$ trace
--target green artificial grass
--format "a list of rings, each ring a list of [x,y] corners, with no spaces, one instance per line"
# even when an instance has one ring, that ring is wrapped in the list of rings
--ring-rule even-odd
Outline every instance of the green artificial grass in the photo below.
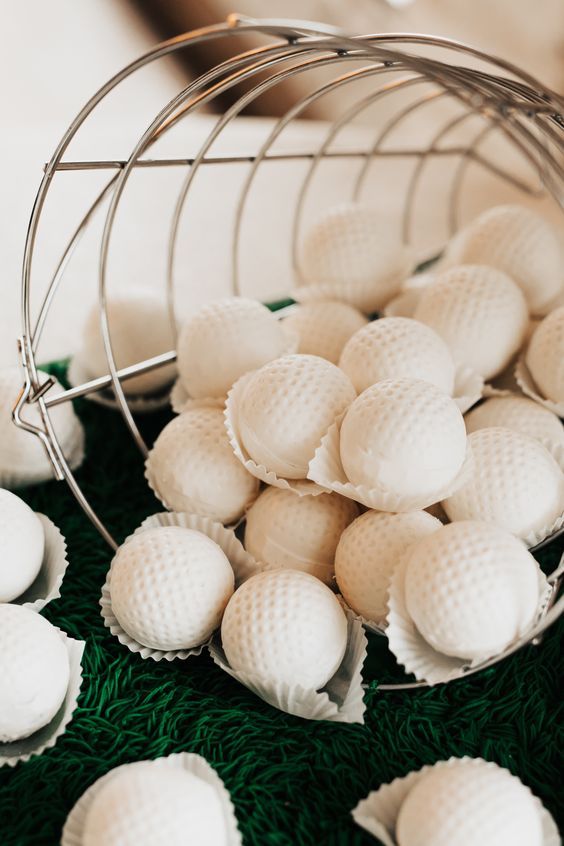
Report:
[[[13,769],[0,768],[0,845],[5,846],[55,846],[68,812],[86,788],[113,767],[123,763],[185,751],[200,753],[215,767],[231,793],[245,844],[257,846],[286,846],[322,844],[368,844],[376,842],[352,823],[350,811],[361,798],[384,782],[450,756],[481,756],[507,767],[529,785],[562,825],[562,807],[558,800],[561,785],[562,707],[558,681],[563,670],[559,650],[564,620],[552,627],[539,647],[527,647],[498,666],[469,679],[433,689],[398,693],[378,692],[378,684],[402,677],[382,639],[371,635],[365,671],[367,712],[365,726],[307,722],[274,710],[217,668],[206,655],[181,661],[155,663],[128,652],[104,627],[97,602],[112,553],[80,510],[64,483],[52,482],[21,492],[24,499],[36,510],[46,513],[62,530],[67,540],[70,562],[60,598],[49,605],[44,615],[72,636],[86,641],[83,684],[78,708],[67,731],[54,748]],[[76,478],[114,536],[120,541],[149,514],[162,510],[145,483],[141,458],[119,413],[82,399],[75,406],[87,432],[87,458]],[[141,420],[144,435],[150,444],[171,415],[164,411]],[[544,569],[553,569],[563,549],[560,541],[538,555]],[[64,381],[63,366],[50,368]]]

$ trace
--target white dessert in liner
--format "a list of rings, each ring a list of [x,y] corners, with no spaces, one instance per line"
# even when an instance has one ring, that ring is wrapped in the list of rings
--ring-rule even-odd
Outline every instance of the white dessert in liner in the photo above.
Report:
[[[551,411],[559,417],[564,419],[564,402],[555,402],[542,396],[541,392],[535,383],[528,367],[524,357],[521,357],[516,364],[514,372],[515,381],[523,393],[544,407]]]
[[[36,513],[44,529],[45,544],[42,563],[38,574],[30,586],[22,594],[10,601],[14,604],[21,605],[35,611],[39,611],[52,601],[60,596],[60,590],[68,564],[66,541],[59,529],[49,518],[42,514]]]
[[[292,311],[284,320],[283,324],[286,329],[290,329],[297,333],[299,340],[298,353],[315,355],[324,358],[337,365],[343,348],[349,339],[358,329],[367,324],[368,320],[364,315],[352,306],[343,302],[329,300],[295,305]]]
[[[510,393],[503,396],[493,396],[467,414],[465,418],[466,429],[469,434],[480,429],[493,426],[503,426],[531,436],[544,443],[564,444],[564,425],[554,413],[528,397],[523,396],[519,393]]]

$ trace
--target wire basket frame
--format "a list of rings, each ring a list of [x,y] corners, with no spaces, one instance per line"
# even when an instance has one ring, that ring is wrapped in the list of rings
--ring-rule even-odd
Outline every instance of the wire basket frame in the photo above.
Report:
[[[143,457],[148,451],[121,383],[132,377],[172,363],[177,356],[173,350],[121,369],[116,364],[108,315],[108,258],[117,214],[132,173],[141,168],[180,168],[186,171],[180,182],[167,238],[166,289],[171,327],[176,334],[175,279],[181,224],[197,176],[207,165],[248,163],[248,170],[237,200],[231,236],[231,286],[234,294],[241,293],[241,233],[251,192],[263,165],[297,159],[306,167],[294,206],[289,248],[295,275],[300,277],[299,244],[312,186],[323,163],[344,158],[359,165],[350,187],[350,199],[361,199],[374,165],[394,159],[409,162],[412,168],[403,198],[400,227],[404,242],[412,243],[417,231],[416,207],[427,166],[435,160],[448,160],[455,164],[446,199],[447,239],[461,226],[461,197],[469,166],[474,165],[531,197],[549,196],[564,210],[564,98],[508,62],[449,39],[413,34],[380,34],[349,37],[336,30],[308,22],[249,20],[232,14],[225,22],[165,41],[117,73],[87,102],[66,131],[45,169],[32,212],[25,247],[22,277],[22,333],[19,344],[25,382],[14,408],[14,423],[41,438],[58,479],[65,479],[80,505],[112,549],[118,544],[86,498],[69,467],[50,418],[51,407],[101,391],[111,391],[126,424]],[[64,160],[65,154],[77,133],[108,95],[139,70],[164,57],[216,39],[228,39],[233,43],[234,56],[197,77],[160,109],[125,159]],[[38,345],[62,279],[77,243],[105,203],[107,207],[99,251],[98,291],[101,334],[108,362],[108,374],[67,390],[54,392],[52,378],[40,383],[38,371]],[[62,172],[92,170],[103,172],[107,178],[65,245],[32,321],[32,276],[36,242],[45,202],[52,185]],[[226,128],[256,99],[288,81],[314,78],[314,84],[274,124],[258,150],[251,155],[215,155],[213,147]],[[227,93],[234,99],[217,121],[194,156],[182,158],[146,156],[153,146],[180,122]],[[286,128],[323,98],[357,90],[363,84],[361,96],[351,96],[346,109],[328,124],[321,141],[299,152],[279,151],[276,145]],[[454,107],[426,143],[397,147],[392,142],[396,130],[418,114],[446,101]],[[341,132],[372,108],[397,100],[400,105],[378,124],[375,136],[364,147],[334,146]],[[537,642],[543,631],[564,611],[564,597],[557,599],[564,559],[549,579],[553,586],[552,600],[532,633],[495,658],[469,670],[466,675],[485,668],[529,642]],[[487,152],[487,142],[494,136],[503,140],[527,166],[530,179],[524,179]],[[254,50],[237,53],[239,37],[254,34],[267,42]],[[35,402],[41,414],[42,428],[26,422],[25,406]],[[391,690],[423,685],[416,683],[380,686]],[[555,534],[538,546],[554,540]]]

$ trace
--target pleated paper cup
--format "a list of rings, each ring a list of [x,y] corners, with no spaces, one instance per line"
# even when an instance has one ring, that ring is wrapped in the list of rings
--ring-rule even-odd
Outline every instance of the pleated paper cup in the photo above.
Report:
[[[0,742],[0,767],[5,765],[13,767],[20,761],[28,761],[32,756],[42,754],[45,750],[54,746],[59,738],[64,734],[76,708],[82,682],[82,670],[81,661],[85,646],[83,641],[76,640],[68,636],[62,630],[57,629],[67,651],[70,671],[69,682],[64,700],[58,712],[48,724],[38,730],[28,737],[10,742]]]
[[[345,613],[352,616],[361,623],[365,630],[380,636],[385,636],[385,622],[381,624],[375,621],[369,619],[358,613],[347,604],[344,598],[341,594],[337,594],[337,597]]]
[[[432,770],[452,767],[462,761],[475,762],[478,766],[487,763],[480,759],[465,758],[451,758],[413,772],[402,778],[396,778],[390,783],[382,785],[378,790],[373,791],[352,810],[351,814],[356,824],[381,841],[384,846],[399,846],[394,837],[400,810],[410,791]],[[541,846],[560,846],[561,842],[555,822],[538,798],[534,797],[541,821],[543,838]],[[492,768],[497,765],[489,763]]]
[[[169,404],[171,391],[170,384],[156,393],[150,394],[126,395],[127,404],[132,412],[140,414],[150,413],[164,408]],[[97,378],[89,372],[86,364],[82,361],[80,351],[73,356],[67,372],[68,381],[74,387]],[[115,397],[112,387],[88,394],[86,398],[98,404],[111,409],[117,410],[121,407]]]
[[[234,808],[229,793],[225,787],[223,782],[215,770],[202,756],[192,753],[182,752],[155,759],[153,763],[156,767],[165,768],[177,768],[197,777],[213,788],[217,795],[222,807],[225,824],[227,846],[242,846],[242,839],[238,826]],[[61,846],[83,846],[83,835],[85,823],[90,807],[102,788],[116,776],[133,765],[129,763],[116,767],[93,783],[75,804],[69,813],[62,832]]]
[[[457,367],[455,374],[455,381],[453,393],[453,398],[462,414],[464,414],[482,398],[485,386],[484,379],[477,373],[469,367]]]
[[[405,601],[405,574],[411,550],[408,550],[400,559],[391,577],[389,595],[386,633],[390,649],[400,664],[419,681],[423,681],[430,685],[444,683],[464,676],[467,670],[476,668],[486,661],[494,657],[493,653],[485,654],[476,659],[470,660],[446,655],[436,650],[423,638],[409,614]],[[539,598],[535,617],[528,626],[520,629],[514,642],[526,635],[527,631],[532,631],[545,612],[553,589],[537,564]]]
[[[60,590],[68,564],[68,560],[66,552],[66,542],[60,531],[49,518],[42,514],[35,513],[43,527],[45,543],[43,559],[40,570],[32,585],[21,595],[12,601],[12,604],[20,605],[37,612],[41,611],[48,603],[60,596]]]
[[[149,516],[124,542],[125,545],[133,537],[149,529],[168,526],[178,526],[203,533],[220,547],[228,559],[233,569],[236,588],[244,581],[261,570],[260,566],[245,549],[232,530],[208,518],[193,514],[173,512],[164,512]],[[108,571],[100,599],[101,613],[105,625],[116,638],[133,653],[138,653],[143,660],[149,658],[157,662],[162,660],[171,661],[177,659],[185,660],[191,656],[200,655],[210,640],[191,648],[164,651],[145,646],[130,635],[123,629],[112,610],[111,599],[111,575],[114,558]]]
[[[464,463],[456,476],[449,485],[429,494],[413,496],[400,496],[393,492],[380,488],[369,488],[363,485],[355,485],[348,480],[341,461],[340,452],[340,430],[343,414],[328,430],[309,465],[308,478],[317,483],[323,490],[335,492],[375,510],[395,513],[421,510],[441,501],[464,485],[469,479],[473,470],[472,454],[468,445]]]
[[[517,363],[514,373],[517,384],[523,393],[558,416],[564,419],[564,402],[555,402],[543,397],[538,389],[523,357],[521,357]]]
[[[228,394],[225,410],[225,422],[229,440],[235,455],[251,475],[265,483],[281,489],[291,490],[300,496],[313,495],[318,495],[326,491],[323,487],[307,479],[302,480],[286,479],[267,469],[264,465],[255,463],[244,447],[240,435],[237,410],[249,380],[253,375],[253,371],[243,376],[237,381]]]
[[[346,650],[342,661],[337,671],[322,690],[318,691],[306,688],[299,685],[291,686],[285,683],[275,683],[253,674],[238,672],[230,666],[223,650],[219,634],[213,637],[208,648],[213,661],[223,670],[250,690],[261,699],[281,711],[304,719],[363,724],[366,707],[363,700],[362,669],[366,655],[367,642],[361,622],[348,611],[347,616],[348,625]]]
[[[523,539],[528,548],[533,548],[560,530],[564,525],[564,502],[562,502],[561,511],[557,518],[550,524],[546,524],[527,534]],[[542,444],[551,454],[558,464],[564,475],[564,446],[543,439]]]

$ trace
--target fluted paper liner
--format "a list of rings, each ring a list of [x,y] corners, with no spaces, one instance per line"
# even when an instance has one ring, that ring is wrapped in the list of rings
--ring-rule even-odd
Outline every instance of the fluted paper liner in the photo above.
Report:
[[[343,609],[347,615],[351,615],[360,622],[367,631],[380,636],[385,636],[385,619],[381,624],[375,621],[367,618],[357,612],[348,605],[343,596],[339,593],[337,597]]]
[[[401,806],[412,789],[420,782],[421,778],[434,769],[451,767],[461,760],[475,762],[480,765],[485,762],[481,758],[473,759],[466,756],[460,759],[453,757],[445,761],[440,761],[432,766],[426,766],[403,777],[394,779],[391,783],[382,785],[378,790],[370,792],[366,798],[360,801],[351,813],[355,823],[380,840],[384,846],[398,846],[394,835]],[[555,822],[538,797],[533,796],[537,805],[542,827],[542,846],[560,846],[561,842]],[[493,768],[497,765],[489,763]]]
[[[241,377],[234,385],[228,394],[225,410],[225,423],[230,443],[236,456],[250,474],[269,485],[282,489],[291,490],[300,496],[313,495],[318,495],[325,492],[325,488],[307,479],[298,480],[282,478],[262,465],[254,462],[244,447],[240,435],[237,416],[237,408],[248,381],[256,370]]]
[[[469,480],[473,467],[472,455],[468,444],[464,462],[461,469],[450,484],[430,494],[413,496],[400,496],[392,492],[377,488],[369,488],[363,485],[355,485],[348,480],[341,461],[340,452],[340,429],[344,415],[343,413],[331,426],[323,438],[309,466],[308,477],[327,491],[333,491],[375,510],[397,513],[424,509],[444,499],[452,494]]]
[[[362,669],[366,654],[367,641],[361,622],[350,612],[346,613],[348,626],[346,650],[342,661],[337,671],[322,690],[318,691],[298,686],[290,686],[284,682],[277,683],[263,679],[257,675],[235,671],[229,664],[221,645],[221,639],[219,635],[214,636],[208,648],[214,662],[222,669],[250,690],[261,699],[276,708],[286,713],[306,719],[363,724],[366,707],[363,700]]]
[[[60,590],[68,564],[65,539],[58,528],[52,522],[49,518],[42,514],[36,513],[43,527],[45,544],[43,558],[40,570],[36,578],[29,588],[21,595],[12,601],[12,604],[21,605],[38,612],[54,599],[60,597]]]
[[[238,828],[237,820],[230,795],[216,771],[203,757],[194,753],[181,752],[158,758],[153,762],[156,766],[181,769],[204,781],[214,789],[222,806],[225,824],[227,846],[242,846],[242,838]],[[94,782],[83,794],[70,811],[62,832],[61,846],[83,846],[83,834],[87,815],[94,800],[102,788],[117,775],[133,764],[129,763],[116,767]]]
[[[169,404],[171,391],[170,384],[158,391],[153,393],[130,395],[126,394],[126,400],[131,412],[140,414],[149,413],[165,408]],[[71,386],[77,386],[96,378],[88,369],[86,365],[81,359],[81,355],[79,351],[71,360],[67,373],[67,377]],[[87,394],[86,398],[108,408],[119,409],[120,405],[116,399],[112,387]]]
[[[514,373],[517,384],[524,394],[551,411],[564,420],[564,402],[557,402],[544,398],[538,389],[523,357],[521,357],[517,363]]]
[[[48,724],[38,730],[28,737],[10,742],[0,742],[0,766],[14,766],[21,761],[28,761],[33,755],[39,755],[56,744],[58,738],[62,736],[71,720],[76,708],[82,682],[82,670],[81,661],[85,646],[84,642],[69,637],[62,630],[57,629],[66,647],[69,661],[70,675],[66,694],[63,702],[58,712]]]
[[[459,366],[456,370],[455,375],[455,381],[453,393],[453,398],[462,414],[464,414],[483,397],[484,389],[484,379],[477,373],[469,367],[463,367]]]
[[[124,542],[124,545],[133,537],[144,531],[161,526],[178,526],[201,532],[218,544],[228,559],[234,571],[236,587],[251,576],[260,571],[261,567],[244,548],[231,529],[227,529],[223,525],[208,518],[187,513],[163,512],[148,517]],[[194,655],[200,655],[210,640],[189,649],[167,650],[159,650],[143,645],[124,630],[113,613],[111,605],[111,572],[115,557],[108,571],[100,599],[101,613],[105,625],[116,638],[132,652],[137,653],[144,659],[150,658],[155,661],[181,659],[183,660]]]
[[[446,655],[434,649],[420,634],[408,612],[405,601],[405,576],[407,564],[412,550],[408,550],[400,559],[391,577],[388,606],[387,626],[386,633],[391,651],[408,673],[412,673],[417,679],[431,685],[443,683],[462,677],[468,669],[474,669],[484,662],[494,657],[493,653],[483,655],[476,659],[470,660]],[[525,627],[520,628],[513,643],[534,628],[544,613],[553,590],[537,564],[539,599],[536,613],[532,621]]]

